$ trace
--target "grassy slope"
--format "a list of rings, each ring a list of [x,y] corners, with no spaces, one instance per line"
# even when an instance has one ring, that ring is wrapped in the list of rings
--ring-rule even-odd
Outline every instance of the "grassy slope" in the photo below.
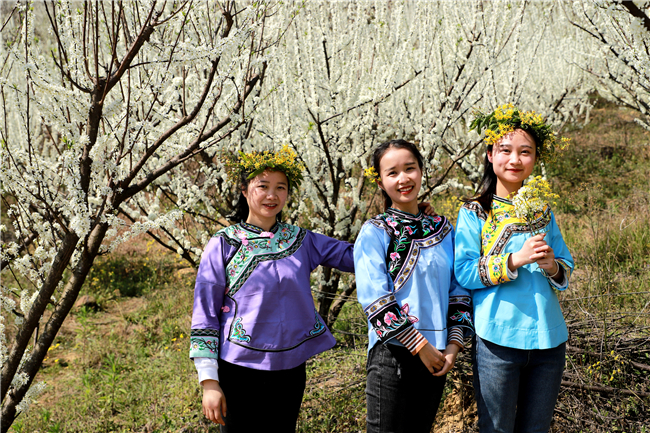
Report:
[[[15,432],[106,432],[113,431],[160,432],[167,431],[206,432],[219,430],[204,421],[200,409],[200,394],[193,365],[187,358],[188,332],[191,314],[193,273],[171,256],[141,241],[95,267],[84,291],[97,297],[101,310],[78,309],[66,322],[51,351],[37,380],[45,380],[49,387],[29,412],[13,425]],[[551,171],[554,187],[562,196],[556,208],[557,218],[577,264],[571,291],[563,296],[563,306],[571,320],[580,321],[586,315],[602,317],[615,312],[643,314],[622,314],[619,320],[636,323],[639,336],[648,336],[648,293],[629,296],[601,296],[650,290],[650,134],[633,125],[631,113],[611,106],[601,106],[592,111],[592,121],[585,128],[566,131],[576,143]],[[334,327],[346,333],[336,333],[340,346],[309,361],[308,384],[298,429],[305,432],[365,431],[365,323],[358,304],[348,304]],[[448,395],[439,413],[437,431],[471,431],[475,415],[469,387],[468,354],[464,354],[448,386]],[[587,396],[587,402],[596,405],[606,432],[618,429],[622,417],[639,419],[639,412],[647,411],[648,399],[627,399],[614,409],[595,397]],[[584,371],[585,380],[605,382],[614,386],[625,386],[623,373],[612,381],[620,361],[602,357],[599,366],[591,359],[570,359],[571,364]],[[455,203],[447,197],[437,197],[435,207],[446,213],[454,212]],[[563,395],[559,407],[561,411],[576,413],[568,396]],[[627,431],[641,431],[641,421],[624,426]],[[579,431],[565,428],[559,421],[554,431]],[[567,299],[595,296],[577,301]]]

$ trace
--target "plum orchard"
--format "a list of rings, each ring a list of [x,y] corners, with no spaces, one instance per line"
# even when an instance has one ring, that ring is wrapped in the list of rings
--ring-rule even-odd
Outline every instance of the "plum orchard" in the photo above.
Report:
[[[533,2],[263,2],[160,2],[154,1],[74,2],[70,1],[2,3],[0,58],[0,112],[2,223],[2,317],[0,337],[2,428],[4,432],[43,387],[32,382],[54,338],[73,305],[96,257],[144,232],[196,267],[204,244],[223,224],[238,191],[227,182],[218,152],[292,146],[306,165],[305,181],[284,216],[325,234],[353,241],[377,194],[361,176],[374,145],[387,139],[402,136],[417,141],[427,161],[424,197],[477,180],[483,158],[477,135],[466,132],[472,109],[492,109],[506,101],[540,112],[558,126],[589,108],[587,94],[595,85],[589,72],[605,60],[583,56],[605,42],[570,24],[561,3]],[[315,289],[321,314],[331,325],[355,286],[352,279],[321,269]],[[597,10],[605,19],[620,8]],[[450,175],[456,165],[464,175],[460,178]],[[632,26],[636,21],[617,21],[620,26]],[[42,316],[49,304],[52,312],[45,321]]]

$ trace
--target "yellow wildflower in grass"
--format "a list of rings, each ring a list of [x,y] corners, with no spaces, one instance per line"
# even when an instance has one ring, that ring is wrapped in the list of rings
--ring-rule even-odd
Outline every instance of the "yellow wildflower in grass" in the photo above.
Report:
[[[539,175],[530,181],[516,192],[508,196],[513,202],[515,212],[517,217],[525,221],[531,231],[532,235],[538,234],[532,228],[532,223],[536,218],[539,213],[543,212],[546,207],[551,203],[556,204],[555,201],[560,196],[552,192],[550,184]]]
[[[463,203],[458,197],[449,196],[442,203],[438,212],[442,215],[448,216],[450,218],[455,218],[459,211]]]

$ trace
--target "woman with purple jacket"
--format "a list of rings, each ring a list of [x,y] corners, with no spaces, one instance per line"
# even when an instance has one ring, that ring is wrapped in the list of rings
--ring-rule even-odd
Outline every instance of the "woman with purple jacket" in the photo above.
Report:
[[[296,160],[296,154],[285,146],[278,152],[254,152],[230,159],[225,163],[229,174],[241,181],[241,194],[237,211],[237,223],[219,231],[208,243],[203,253],[196,280],[191,335],[190,357],[194,360],[203,389],[203,413],[211,420],[222,425],[222,432],[244,432],[270,430],[281,432],[294,432],[306,381],[306,359],[333,347],[335,339],[314,307],[310,286],[310,273],[321,264],[347,272],[353,272],[353,245],[282,222],[280,216],[290,191],[300,184],[302,167]]]

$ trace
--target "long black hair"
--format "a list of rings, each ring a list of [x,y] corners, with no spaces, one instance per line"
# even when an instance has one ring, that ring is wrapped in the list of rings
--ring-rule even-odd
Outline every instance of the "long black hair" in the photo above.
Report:
[[[373,167],[378,174],[380,173],[380,161],[388,150],[392,148],[399,149],[406,149],[411,152],[417,161],[421,171],[423,171],[423,157],[417,148],[414,144],[402,139],[398,139],[396,140],[392,140],[382,143],[375,148],[372,160]],[[388,194],[382,189],[381,189],[384,200],[384,211],[392,206],[392,201]]]
[[[487,154],[492,153],[493,147],[492,145],[488,145],[486,151],[484,163],[484,170],[482,178],[478,185],[476,190],[473,196],[468,198],[462,198],[461,201],[468,202],[477,201],[482,207],[485,212],[489,212],[491,208],[494,194],[496,193],[497,177],[494,171],[493,164],[489,160]],[[526,130],[520,128],[516,128],[515,131],[521,130],[527,133],[533,140],[535,144],[536,153],[536,160],[542,151],[543,144],[539,144],[540,141],[534,132]]]
[[[232,213],[228,214],[226,217],[230,222],[235,224],[245,222],[248,218],[250,210],[247,200],[243,193],[243,192],[247,190],[250,183],[254,178],[248,180],[249,173],[245,172],[241,174],[238,184],[239,195],[238,200],[234,208]],[[282,210],[276,216],[276,221],[282,221]]]

